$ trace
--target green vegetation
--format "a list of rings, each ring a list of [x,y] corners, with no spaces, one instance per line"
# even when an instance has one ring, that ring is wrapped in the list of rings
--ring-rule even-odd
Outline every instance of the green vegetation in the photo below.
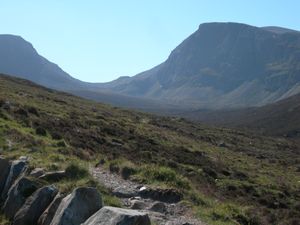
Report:
[[[96,103],[62,93],[43,88],[23,80],[0,76],[0,154],[11,159],[15,159],[23,155],[30,156],[30,167],[42,167],[49,171],[67,169],[67,178],[56,183],[62,192],[68,192],[75,187],[86,185],[95,186],[103,193],[106,205],[120,205],[117,199],[111,196],[110,191],[100,186],[87,172],[102,160],[105,167],[121,174],[127,178],[140,180],[154,186],[173,188],[178,189],[184,196],[184,201],[193,207],[195,214],[212,224],[290,224],[300,218],[300,206],[299,145],[286,139],[265,137],[250,133],[221,128],[209,127],[176,118],[162,117],[120,109]]]
[[[9,225],[10,223],[8,219],[6,219],[4,215],[0,214],[0,225]]]

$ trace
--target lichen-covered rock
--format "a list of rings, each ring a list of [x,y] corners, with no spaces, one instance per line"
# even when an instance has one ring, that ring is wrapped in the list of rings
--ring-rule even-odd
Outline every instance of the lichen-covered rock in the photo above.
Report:
[[[96,212],[103,206],[102,198],[98,191],[94,188],[83,187],[76,189],[69,195],[63,199],[58,208],[50,225],[79,225],[85,221]]]
[[[29,179],[25,177],[21,177],[13,184],[9,191],[8,196],[4,204],[3,208],[3,212],[6,217],[10,219],[12,219],[25,202],[28,197],[36,190],[37,190],[38,186],[36,183]]]
[[[47,209],[45,210],[41,216],[38,221],[38,225],[50,225],[51,222],[62,200],[65,196],[59,193],[58,193]]]
[[[17,178],[26,171],[27,167],[27,161],[21,160],[14,160],[13,162],[12,160],[11,166],[6,180],[1,196],[1,198],[4,202],[7,197],[8,192],[10,188]]]
[[[0,195],[1,195],[5,185],[10,169],[10,165],[9,161],[1,157],[0,158]]]
[[[16,214],[13,221],[13,225],[36,224],[37,224],[39,218],[49,205],[51,203],[55,196],[58,192],[57,188],[55,186],[51,185],[52,186],[46,186],[39,189],[30,196]]]
[[[86,221],[83,225],[151,225],[151,223],[148,215],[144,213],[138,212],[140,211],[111,207],[104,207],[101,209]]]

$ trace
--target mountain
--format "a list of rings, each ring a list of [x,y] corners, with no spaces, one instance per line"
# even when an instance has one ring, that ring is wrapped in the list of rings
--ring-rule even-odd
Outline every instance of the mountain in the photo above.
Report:
[[[198,30],[176,47],[165,62],[149,70],[132,77],[124,77],[100,86],[114,92],[134,96],[153,98],[182,104],[208,108],[224,108],[258,106],[274,102],[300,92],[300,32],[289,32],[283,28],[262,28],[236,23],[206,23],[200,25]]]
[[[163,103],[157,100],[146,99],[142,98],[123,95],[109,91],[105,91],[98,86],[98,84],[94,83],[83,82],[74,78],[63,70],[57,65],[49,61],[40,55],[38,53],[31,44],[19,36],[9,35],[0,35],[0,73],[7,74],[30,80],[46,87],[64,91],[78,95],[87,98],[118,106],[137,109],[154,112],[158,111],[164,113],[181,107],[171,104]]]
[[[262,27],[262,29],[273,32],[279,34],[294,32],[298,32],[299,34],[299,31],[294,30],[286,28],[274,26],[265,26],[267,27]]]
[[[84,83],[80,81],[75,79],[65,72],[55,64],[50,62],[46,59],[38,54],[31,44],[22,38],[18,36],[10,35],[0,35],[0,71],[6,74],[10,74],[33,81],[39,84],[49,87],[64,90],[62,89],[80,88],[84,87]]]
[[[300,140],[300,94],[297,94],[286,99],[260,107],[253,107],[241,109],[229,110],[201,110],[193,111],[181,114],[180,115],[187,118],[204,122],[210,124],[235,128],[251,130],[266,135],[286,137]]]
[[[111,168],[111,171],[130,174],[129,178],[151,187],[157,187],[163,190],[158,194],[173,198],[175,192],[183,197],[184,204],[178,204],[188,208],[188,215],[192,213],[209,224],[221,224],[225,225],[240,224],[296,224],[300,216],[299,205],[300,200],[299,187],[299,145],[290,140],[279,138],[272,138],[250,132],[206,126],[174,117],[161,117],[149,114],[120,109],[42,87],[29,81],[9,76],[0,75],[0,155],[10,159],[17,159],[21,156],[29,156],[29,169],[41,167],[48,171],[68,169],[68,174],[73,173],[72,177],[55,182],[55,186],[64,194],[78,186],[92,185],[97,186],[92,178],[86,176],[93,165],[100,164],[102,169]],[[101,189],[106,204],[121,204],[111,197],[111,192]]]

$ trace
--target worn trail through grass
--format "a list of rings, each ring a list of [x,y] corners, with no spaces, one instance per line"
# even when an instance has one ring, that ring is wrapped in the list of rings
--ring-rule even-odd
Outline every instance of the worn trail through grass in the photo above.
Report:
[[[206,224],[193,217],[191,208],[187,206],[181,202],[175,203],[171,203],[159,201],[156,201],[150,198],[145,198],[140,195],[140,191],[146,189],[151,188],[145,185],[134,181],[128,180],[124,180],[119,174],[113,173],[104,169],[105,168],[98,167],[94,168],[91,168],[91,172],[94,178],[107,188],[111,190],[114,195],[119,198],[122,203],[122,206],[128,208],[136,209],[149,215],[153,224],[162,225],[182,225],[186,224],[199,225],[204,225]]]

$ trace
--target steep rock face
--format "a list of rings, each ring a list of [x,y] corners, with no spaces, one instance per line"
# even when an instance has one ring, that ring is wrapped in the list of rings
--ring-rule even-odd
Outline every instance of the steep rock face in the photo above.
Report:
[[[16,214],[14,218],[13,225],[33,224],[37,224],[38,219],[51,202],[57,193],[58,191],[56,187],[52,185],[50,186],[43,187],[39,189],[31,196],[27,199],[25,203]]]
[[[211,107],[218,107],[260,105],[273,102],[299,92],[300,88],[300,32],[273,32],[265,29],[237,23],[208,23],[200,25],[198,30],[174,49],[167,60],[159,66],[131,78],[123,78],[103,85],[103,87],[123,94],[173,100],[186,103],[195,104]]]
[[[83,225],[151,225],[150,219],[149,218],[147,214],[142,213],[135,210],[131,210],[119,208],[111,207],[104,207],[101,209],[85,222]]]
[[[102,199],[96,188],[78,188],[73,191],[73,193],[64,198],[60,204],[52,221],[50,225],[79,225],[84,222],[97,211],[103,206]]]

